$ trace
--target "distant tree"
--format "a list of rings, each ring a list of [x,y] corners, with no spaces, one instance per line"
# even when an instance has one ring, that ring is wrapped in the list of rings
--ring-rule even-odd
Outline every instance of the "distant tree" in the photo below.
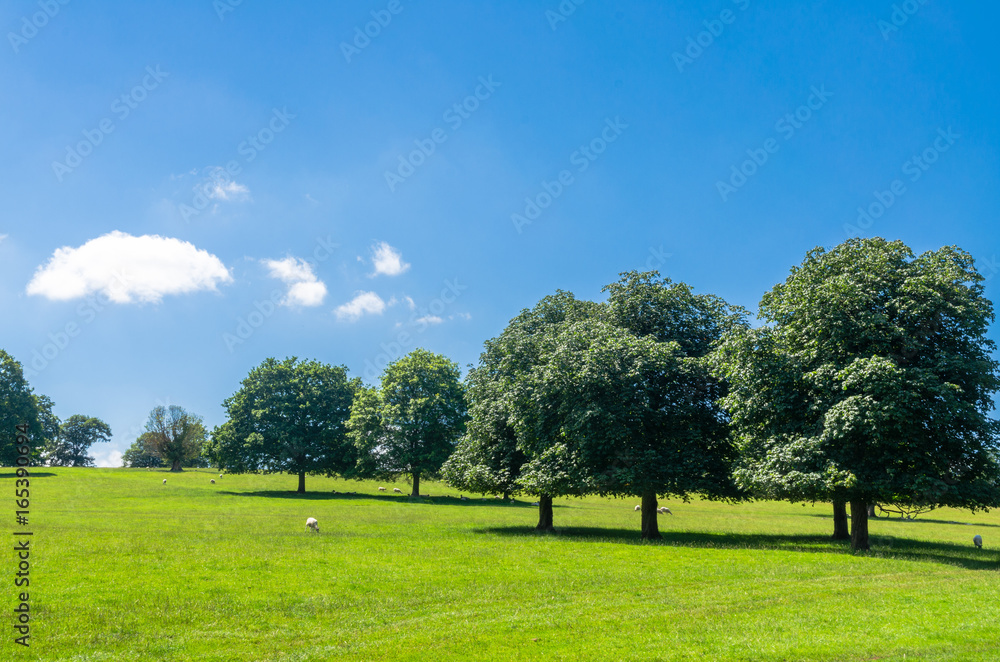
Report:
[[[565,325],[599,316],[603,306],[593,302],[576,299],[572,293],[561,290],[540,300],[533,308],[522,310],[497,337],[487,341],[477,367],[470,371],[467,379],[468,387],[469,417],[467,432],[442,470],[445,480],[454,487],[475,492],[509,495],[523,492],[537,496],[539,504],[539,517],[536,530],[553,531],[553,496],[580,495],[587,489],[582,483],[532,481],[529,485],[521,482],[522,472],[529,460],[528,446],[537,457],[559,441],[553,438],[525,438],[516,430],[518,418],[530,410],[532,382],[530,378],[532,369],[541,362],[545,338],[557,334]],[[554,458],[555,450],[546,457]],[[553,493],[544,490],[559,488]]]
[[[206,443],[206,431],[200,416],[188,412],[179,406],[172,405],[168,407],[160,406],[153,408],[146,423],[144,436],[152,451],[166,464],[170,464],[172,473],[182,471],[183,464],[200,456]]]
[[[21,364],[15,360],[4,350],[0,349],[0,466],[15,466],[18,457],[17,430],[16,425],[27,425],[28,446],[32,448],[32,464],[37,460],[47,434],[51,434],[51,421],[46,417],[44,410],[40,421],[39,411],[40,401],[43,408],[48,404],[48,412],[51,413],[51,401],[43,396],[36,397],[24,376]]]
[[[44,458],[50,466],[85,467],[94,466],[94,459],[87,452],[92,444],[100,442],[107,442],[111,440],[111,429],[105,422],[97,418],[80,415],[73,415],[61,424],[57,437],[47,443],[43,453]]]
[[[359,473],[361,477],[388,478],[408,473],[412,479],[412,496],[419,496],[420,478],[437,476],[465,428],[467,408],[458,365],[444,357],[421,349],[417,349],[406,356],[390,364],[383,373],[379,389],[366,388],[360,391],[354,403],[348,425],[351,437],[359,451]]]
[[[774,499],[850,501],[852,548],[868,549],[868,503],[952,506],[979,510],[1000,505],[1000,467],[998,463],[998,423],[989,417],[993,394],[1000,386],[997,362],[990,356],[996,347],[985,335],[994,314],[971,255],[953,246],[915,256],[902,242],[875,238],[850,240],[831,250],[813,249],[784,282],[774,287],[761,301],[760,314],[770,326],[732,335],[721,350],[719,364],[733,388],[724,401],[737,431],[741,460],[734,476],[746,489]]]
[[[52,412],[54,404],[50,398],[44,395],[33,395],[42,432],[41,439],[41,445],[43,449],[51,443],[56,441],[59,436],[61,423],[59,418]]]
[[[350,414],[355,394],[361,387],[360,379],[348,379],[346,367],[334,367],[315,361],[299,361],[293,357],[280,362],[270,357],[250,372],[238,391],[224,402],[229,419],[214,430],[207,455],[219,466],[232,473],[289,473],[298,475],[298,493],[305,493],[305,474],[350,475],[355,471],[358,456],[353,444],[347,437],[345,425]]]
[[[163,466],[163,461],[156,453],[153,447],[151,433],[146,432],[139,436],[136,440],[126,451],[123,455],[122,459],[124,467],[139,468],[157,468]]]

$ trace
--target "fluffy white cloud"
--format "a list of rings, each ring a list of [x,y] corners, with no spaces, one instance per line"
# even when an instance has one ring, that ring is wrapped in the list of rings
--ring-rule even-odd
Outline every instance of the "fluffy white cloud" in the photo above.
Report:
[[[432,315],[421,316],[413,321],[418,324],[429,325],[433,325],[440,324],[444,321],[441,317]]]
[[[324,283],[318,279],[312,270],[312,266],[303,260],[292,257],[288,257],[281,260],[261,260],[268,269],[271,277],[279,279],[289,285],[289,289],[281,304],[288,306],[317,306],[321,305],[327,293],[327,289]]]
[[[391,276],[400,275],[409,269],[410,264],[403,262],[400,252],[385,242],[381,242],[372,246],[372,260],[376,271],[369,276],[374,277],[380,274]]]
[[[381,315],[386,308],[386,304],[377,293],[371,292],[361,291],[350,301],[338,307],[335,311],[338,319],[345,319],[352,322],[356,321],[366,314]]]
[[[245,185],[239,184],[234,181],[220,181],[216,180],[205,187],[206,195],[211,199],[227,201],[242,201],[250,199],[250,194],[249,190]]]
[[[117,230],[87,242],[78,248],[64,247],[57,249],[46,265],[38,267],[27,287],[28,295],[40,295],[52,300],[69,300],[100,292],[114,303],[159,302],[164,295],[180,294],[206,290],[216,291],[217,284],[232,282],[231,275],[219,258],[184,241],[155,235],[132,236]]]
[[[102,450],[91,448],[90,451],[95,459],[95,467],[106,467],[115,468],[123,466],[123,453],[113,448]]]

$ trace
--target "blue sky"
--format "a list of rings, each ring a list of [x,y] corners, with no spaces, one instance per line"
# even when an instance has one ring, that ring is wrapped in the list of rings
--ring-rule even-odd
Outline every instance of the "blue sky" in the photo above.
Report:
[[[157,404],[180,404],[213,425],[223,422],[222,402],[263,358],[295,355],[341,365],[371,381],[385,363],[420,345],[467,366],[518,311],[559,288],[595,300],[620,271],[651,268],[755,311],[759,299],[815,246],[834,246],[854,234],[905,240],[917,253],[953,243],[971,252],[988,278],[1000,269],[1000,141],[997,25],[1000,9],[944,1],[791,3],[721,0],[713,2],[436,2],[268,3],[234,0],[121,3],[39,0],[1,4],[0,180],[5,202],[0,221],[0,346],[24,364],[34,389],[53,398],[58,416],[86,413],[108,421],[116,439],[92,449],[101,464],[113,465]],[[986,292],[995,299],[999,279],[989,279]]]

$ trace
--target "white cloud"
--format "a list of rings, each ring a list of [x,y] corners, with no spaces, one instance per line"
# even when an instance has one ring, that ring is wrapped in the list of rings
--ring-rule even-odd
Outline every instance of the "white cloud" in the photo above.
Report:
[[[459,312],[461,313],[457,313],[449,318],[450,319],[455,317],[460,318],[466,320],[471,320],[472,318],[471,314],[470,314],[466,312]]]
[[[443,323],[443,319],[441,317],[432,315],[427,315],[416,319],[415,318],[414,322],[419,324],[432,325]]]
[[[310,264],[302,260],[290,256],[280,260],[264,260],[260,261],[268,268],[271,277],[279,279],[289,285],[289,289],[281,304],[288,306],[304,306],[308,307],[321,305],[327,293],[326,285],[316,277]]]
[[[6,239],[7,239],[9,235],[7,234],[0,234],[0,243],[1,243]]]
[[[402,261],[401,253],[386,242],[381,242],[372,246],[372,258],[375,269],[374,273],[370,274],[370,277],[374,277],[380,274],[391,276],[400,275],[409,269],[411,265]]]
[[[376,293],[372,292],[360,291],[351,301],[340,306],[334,311],[339,319],[345,319],[352,322],[357,320],[365,314],[370,314],[381,315],[386,308],[386,304]]]
[[[123,466],[122,458],[124,453],[114,449],[109,449],[105,451],[97,450],[92,449],[96,467],[105,467],[114,468]]]
[[[245,185],[239,184],[234,181],[223,181],[215,180],[205,187],[205,194],[211,199],[227,201],[242,201],[250,199],[250,194],[249,189]]]
[[[154,235],[133,236],[119,231],[114,231],[87,242],[78,248],[64,247],[57,249],[46,265],[38,267],[27,287],[27,294],[43,296],[51,300],[69,300],[100,292],[114,303],[159,302],[163,296],[207,290],[215,291],[218,284],[231,282],[232,278],[225,266],[216,256],[185,241]]]

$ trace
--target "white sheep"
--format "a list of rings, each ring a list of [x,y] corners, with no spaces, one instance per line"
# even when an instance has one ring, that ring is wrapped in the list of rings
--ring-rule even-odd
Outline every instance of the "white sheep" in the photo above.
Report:
[[[634,507],[634,511],[637,512],[641,511],[641,505],[637,505]]]
[[[378,491],[382,492],[386,491],[386,488],[381,486],[377,488],[378,490]]]
[[[534,506],[538,506],[540,505],[539,502],[532,502],[531,505]]]
[[[976,547],[978,548],[982,548],[982,537],[978,534],[974,536],[973,541]]]
[[[470,499],[464,496],[465,495],[460,495],[459,499],[463,501],[467,501]]]
[[[215,479],[212,479],[210,480],[211,484],[215,484]]]
[[[661,507],[657,509],[657,512],[661,514],[671,514],[672,516],[672,513],[668,507]]]
[[[311,518],[307,518],[306,527],[312,529],[319,534],[318,522],[315,518],[309,517]]]
[[[162,482],[163,485],[164,483],[164,486],[167,482],[168,481],[164,478]]]
[[[402,494],[402,493],[401,489],[397,488],[393,488],[394,493]]]

